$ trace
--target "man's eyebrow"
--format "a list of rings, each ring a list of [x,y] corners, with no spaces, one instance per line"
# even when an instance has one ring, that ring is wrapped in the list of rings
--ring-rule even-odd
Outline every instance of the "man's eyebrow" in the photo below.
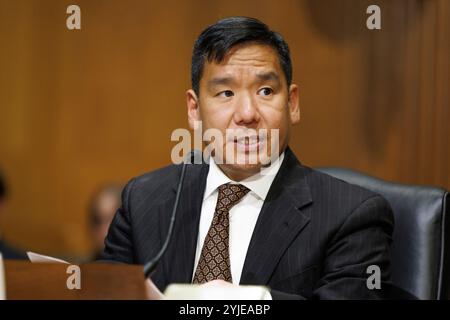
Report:
[[[207,83],[208,87],[211,87],[219,85],[229,85],[234,82],[234,78],[230,76],[224,76],[222,77],[217,77],[210,79]],[[280,78],[279,78],[278,74],[272,71],[268,71],[270,72],[261,72],[256,74],[256,77],[261,81],[271,81],[280,82]]]
[[[210,87],[218,85],[228,85],[233,82],[233,78],[231,77],[225,76],[227,77],[218,77],[208,80],[208,86]]]
[[[257,74],[257,76],[260,80],[264,81],[268,81],[272,80],[273,81],[280,82],[280,80],[279,76],[275,72],[271,71],[267,72],[262,72]]]

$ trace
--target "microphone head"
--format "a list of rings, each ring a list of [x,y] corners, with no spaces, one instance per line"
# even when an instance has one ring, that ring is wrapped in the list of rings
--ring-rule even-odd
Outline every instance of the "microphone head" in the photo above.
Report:
[[[202,152],[197,149],[192,149],[187,155],[184,161],[185,164],[202,164],[203,162],[203,156]]]

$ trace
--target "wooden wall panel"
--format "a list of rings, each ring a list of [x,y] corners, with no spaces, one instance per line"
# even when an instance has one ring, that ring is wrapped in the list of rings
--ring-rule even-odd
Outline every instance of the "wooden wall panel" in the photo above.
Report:
[[[72,1],[0,0],[0,168],[5,171],[11,187],[11,211],[2,220],[1,233],[13,243],[32,250],[63,256],[87,255],[90,246],[86,231],[86,206],[90,195],[101,183],[127,180],[131,177],[169,163],[171,146],[170,135],[173,129],[186,126],[184,92],[190,85],[190,57],[194,39],[204,27],[222,17],[233,15],[247,15],[259,18],[284,35],[290,45],[294,64],[294,80],[300,85],[302,120],[295,130],[292,145],[302,162],[311,166],[343,166],[363,171],[382,178],[410,183],[431,184],[450,188],[449,57],[450,3],[446,0],[341,0],[230,1],[218,0],[175,1],[115,0],[77,1],[82,11],[82,31],[70,31],[65,28],[65,9]],[[382,30],[372,31],[365,27],[366,7],[377,3],[382,9]]]

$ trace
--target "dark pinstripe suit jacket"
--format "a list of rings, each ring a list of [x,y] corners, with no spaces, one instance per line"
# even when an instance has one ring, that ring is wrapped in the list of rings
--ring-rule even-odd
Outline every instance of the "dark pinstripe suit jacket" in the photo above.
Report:
[[[271,187],[256,224],[248,250],[241,277],[241,284],[262,284],[270,287],[273,298],[293,299],[353,299],[382,298],[382,290],[369,290],[366,284],[368,276],[367,267],[374,264],[380,267],[382,281],[389,280],[390,274],[389,251],[393,229],[393,215],[387,202],[380,196],[369,191],[342,181],[304,166],[299,163],[292,151],[288,148],[282,165]],[[127,263],[143,264],[155,256],[166,236],[180,173],[180,166],[172,165],[130,180],[123,192],[123,204],[115,216],[106,239],[102,259]],[[192,276],[202,201],[209,165],[188,165],[172,241],[165,255],[151,278],[162,291],[170,283],[189,283]]]

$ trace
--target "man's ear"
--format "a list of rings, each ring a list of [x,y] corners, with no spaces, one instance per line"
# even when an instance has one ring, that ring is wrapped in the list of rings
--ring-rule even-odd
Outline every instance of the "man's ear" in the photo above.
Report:
[[[300,120],[299,96],[299,90],[297,85],[295,84],[291,84],[289,88],[289,98],[288,105],[290,116],[291,124],[297,124]]]
[[[189,125],[192,130],[196,129],[194,128],[194,122],[199,121],[201,120],[199,107],[198,98],[194,90],[190,89],[186,91],[187,112]]]

